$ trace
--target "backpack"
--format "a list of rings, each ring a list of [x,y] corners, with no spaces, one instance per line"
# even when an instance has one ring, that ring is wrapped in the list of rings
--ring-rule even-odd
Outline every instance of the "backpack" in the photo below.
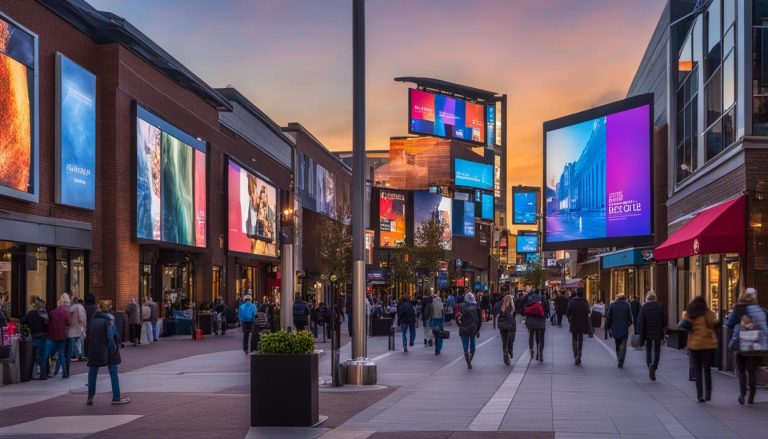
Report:
[[[255,321],[255,325],[260,328],[266,328],[268,325],[268,318],[266,312],[261,311],[261,312],[256,313]]]
[[[255,305],[251,303],[247,302],[241,305],[239,309],[239,320],[246,322],[252,322],[254,318],[254,315],[256,311]]]
[[[544,317],[544,310],[541,301],[536,301],[535,303],[525,306],[524,311],[524,315],[534,317]]]

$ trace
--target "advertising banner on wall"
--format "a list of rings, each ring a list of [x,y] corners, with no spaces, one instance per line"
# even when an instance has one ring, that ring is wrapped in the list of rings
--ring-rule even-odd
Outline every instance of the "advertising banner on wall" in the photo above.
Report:
[[[56,203],[92,210],[95,209],[96,152],[96,76],[65,56],[59,53],[56,58],[57,84],[56,95]]]
[[[465,187],[488,190],[494,190],[494,170],[493,165],[456,158],[454,161],[454,171],[455,185]]]
[[[534,253],[538,252],[538,243],[539,237],[538,233],[534,232],[518,232],[516,243],[516,253]]]
[[[482,193],[481,196],[481,218],[487,220],[494,220],[494,196],[490,194]]]
[[[439,194],[427,192],[413,192],[414,216],[414,231],[418,237],[418,228],[427,223],[431,218],[441,222],[443,226],[443,233],[442,248],[450,251],[452,242],[452,200]],[[416,239],[414,241],[415,245],[419,246],[423,244]]]
[[[458,200],[454,199],[452,204],[453,214],[453,222],[452,231],[453,235],[456,235],[468,237],[475,237],[475,203],[468,201]]]
[[[409,133],[433,136],[482,144],[486,144],[486,125],[485,106],[465,100],[415,89],[409,89]]]
[[[379,197],[379,231],[380,237],[379,242],[379,246],[383,248],[393,248],[405,242],[406,210],[406,193],[386,190],[381,190]]]
[[[228,251],[270,257],[277,257],[277,192],[276,187],[248,171],[230,159],[228,166]]]
[[[319,164],[316,167],[316,200],[317,212],[321,213],[327,216],[334,218],[336,217],[336,188],[334,175]]]
[[[647,243],[652,237],[652,183],[651,179],[653,95],[648,94],[635,97],[545,123],[545,181],[546,194],[544,250],[570,249]]]
[[[37,39],[30,33],[0,16],[0,195],[8,196],[36,202],[39,198],[38,190],[37,105]]]

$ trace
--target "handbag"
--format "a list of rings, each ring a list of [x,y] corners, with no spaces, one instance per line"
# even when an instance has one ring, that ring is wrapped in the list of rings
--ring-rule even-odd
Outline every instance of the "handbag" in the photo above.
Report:
[[[637,350],[641,350],[643,346],[641,339],[639,334],[631,334],[630,337],[630,343],[631,347]]]
[[[441,330],[433,330],[433,334],[435,338],[444,339],[449,339],[450,337],[450,333],[449,331]]]
[[[692,322],[686,319],[682,319],[678,322],[677,326],[681,329],[685,330],[686,331],[690,331],[693,329]]]

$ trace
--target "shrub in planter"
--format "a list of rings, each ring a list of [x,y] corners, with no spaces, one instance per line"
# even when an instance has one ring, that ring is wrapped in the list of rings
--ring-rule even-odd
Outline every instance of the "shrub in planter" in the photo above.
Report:
[[[319,422],[318,406],[318,355],[314,353],[314,337],[310,331],[286,332],[281,330],[273,333],[262,332],[257,352],[251,356],[251,426],[312,426]]]

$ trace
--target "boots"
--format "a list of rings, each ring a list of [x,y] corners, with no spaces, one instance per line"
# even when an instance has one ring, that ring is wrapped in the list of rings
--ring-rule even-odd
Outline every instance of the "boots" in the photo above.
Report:
[[[505,365],[510,365],[510,361],[508,352],[505,350],[503,353],[503,360]]]
[[[470,352],[470,363],[473,359],[475,354],[474,352]]]
[[[573,340],[572,343],[572,347],[574,358],[575,364],[577,365],[579,364],[578,357],[579,357],[578,350],[578,342],[575,340]]]
[[[468,369],[472,369],[471,360],[471,354],[467,352],[464,353],[464,354]]]

